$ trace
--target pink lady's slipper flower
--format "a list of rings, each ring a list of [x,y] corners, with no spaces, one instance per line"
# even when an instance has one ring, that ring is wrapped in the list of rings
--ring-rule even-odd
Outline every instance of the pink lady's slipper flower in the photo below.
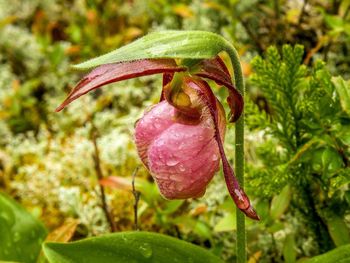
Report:
[[[252,219],[259,220],[258,216],[252,207],[248,198],[241,188],[227,159],[223,147],[226,125],[224,109],[213,93],[209,85],[203,78],[214,80],[218,85],[225,86],[229,92],[227,100],[231,110],[231,121],[236,121],[242,112],[243,104],[242,97],[232,84],[230,75],[224,63],[219,57],[196,61],[195,65],[187,67],[182,62],[176,63],[175,59],[144,59],[140,60],[106,64],[97,67],[84,77],[71,92],[66,99],[55,111],[60,111],[70,103],[86,93],[109,83],[152,74],[163,73],[163,87],[160,102],[146,111],[141,119],[136,123],[135,132],[135,140],[139,156],[143,163],[155,180],[162,195],[168,199],[180,199],[200,197],[204,195],[207,185],[218,170],[221,159],[226,183],[230,194],[239,209]]]

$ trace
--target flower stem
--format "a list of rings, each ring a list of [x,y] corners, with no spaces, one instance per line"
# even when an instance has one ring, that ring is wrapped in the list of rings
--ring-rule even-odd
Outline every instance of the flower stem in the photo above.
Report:
[[[244,108],[241,116],[236,123],[235,128],[235,168],[236,176],[242,189],[244,189]],[[236,229],[237,233],[236,242],[236,249],[237,263],[245,263],[247,258],[246,251],[246,243],[245,220],[245,215],[239,210],[241,209],[236,208]],[[229,56],[231,60],[234,73],[234,83],[237,89],[241,94],[244,100],[244,95],[245,91],[243,75],[241,66],[238,54],[235,48],[231,44],[227,42],[225,49]]]
[[[133,206],[134,210],[134,230],[139,230],[138,221],[138,201],[139,203],[141,193],[140,192],[136,190],[135,185],[136,174],[138,173],[139,167],[136,167],[132,175],[132,192],[135,199]]]
[[[104,178],[102,171],[100,162],[101,163],[98,145],[97,144],[97,130],[91,120],[92,127],[91,132],[91,137],[94,149],[93,157],[95,168],[96,173],[98,181],[99,181]],[[111,209],[109,209],[108,204],[106,198],[105,190],[103,186],[104,185],[99,184],[100,189],[101,201],[101,206],[104,213],[109,224],[111,232],[116,232],[116,225],[114,220],[113,213]]]

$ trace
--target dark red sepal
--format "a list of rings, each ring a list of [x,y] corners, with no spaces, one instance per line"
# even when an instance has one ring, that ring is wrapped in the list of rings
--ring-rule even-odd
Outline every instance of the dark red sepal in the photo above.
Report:
[[[170,72],[165,72],[163,75],[162,89],[160,98],[160,102],[164,100],[165,99],[164,88],[167,85],[172,81],[174,74],[173,72],[169,73]]]
[[[226,66],[222,60],[218,55],[216,58],[210,59],[202,60],[196,68],[194,74],[198,76],[210,79],[215,81],[219,85],[225,86],[228,89],[229,95],[227,99],[227,102],[231,110],[230,122],[234,122],[238,120],[243,110],[244,102],[242,97],[240,93],[236,89],[232,83],[230,74]]]
[[[60,111],[70,103],[85,94],[92,90],[96,89],[102,86],[107,84],[137,77],[155,74],[160,73],[173,72],[177,72],[186,70],[186,68],[177,66],[175,60],[171,59],[145,59],[141,60],[107,64],[99,66],[91,71],[91,72],[81,79],[65,100],[56,110],[56,113]]]
[[[247,216],[252,219],[257,220],[261,220],[251,205],[249,199],[242,188],[241,188],[232,168],[229,163],[226,157],[222,141],[220,134],[217,103],[217,100],[210,87],[206,82],[200,79],[192,79],[189,81],[188,79],[186,83],[196,90],[201,100],[208,108],[212,117],[215,127],[215,138],[218,144],[220,154],[223,166],[223,171],[225,179],[226,184],[229,192],[232,198],[239,209]],[[191,85],[190,81],[192,81],[193,85]]]

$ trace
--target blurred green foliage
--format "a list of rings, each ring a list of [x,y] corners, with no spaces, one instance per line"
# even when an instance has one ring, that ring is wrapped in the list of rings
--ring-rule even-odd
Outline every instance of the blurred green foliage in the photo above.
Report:
[[[262,144],[255,145],[254,154],[248,165],[247,175],[250,182],[249,187],[255,188],[255,192],[261,199],[272,197],[269,216],[265,218],[265,226],[274,228],[276,221],[286,225],[293,224],[290,220],[296,218],[304,225],[304,229],[295,229],[290,232],[301,239],[304,233],[313,238],[313,245],[314,253],[326,252],[336,246],[347,244],[350,240],[349,232],[345,221],[349,206],[349,202],[346,197],[349,193],[350,172],[349,163],[350,159],[349,143],[350,117],[345,106],[350,99],[346,96],[342,96],[342,90],[350,90],[350,86],[340,77],[332,78],[324,63],[317,61],[311,69],[302,64],[303,46],[297,46],[283,45],[281,54],[276,47],[268,48],[265,59],[257,56],[252,62],[254,73],[250,79],[253,86],[259,87],[259,91],[265,99],[266,105],[261,109],[256,105],[247,106],[247,122],[252,131],[259,132],[263,139]],[[282,217],[290,215],[290,219]]]
[[[41,244],[46,236],[47,235],[47,231],[41,223],[16,202],[6,195],[0,192],[0,209],[1,207],[0,220],[1,224],[0,231],[0,257],[2,260],[26,262],[35,262],[41,249]]]
[[[134,226],[134,196],[130,189],[131,174],[140,165],[133,142],[133,124],[147,107],[157,102],[161,84],[160,76],[142,78],[111,85],[77,101],[60,114],[52,112],[82,75],[68,66],[117,48],[149,32],[164,29],[198,29],[216,32],[233,42],[243,59],[242,63],[247,82],[246,187],[263,220],[259,223],[247,222],[249,262],[291,262],[316,255],[349,242],[349,146],[350,142],[349,125],[349,50],[350,0],[267,0],[209,0],[203,1],[127,0],[10,0],[0,0],[0,188],[15,198],[33,214],[41,219],[50,231],[64,224],[65,220],[72,217],[80,221],[73,236],[74,240],[109,232],[110,226],[101,204],[91,131],[96,128],[101,168],[104,177],[128,178],[127,187],[105,187],[109,206],[113,211],[117,231],[132,230]],[[216,176],[202,199],[168,202],[161,197],[146,170],[141,168],[136,177],[136,189],[141,192],[138,213],[140,229],[169,234],[208,248],[225,260],[234,260],[234,207],[226,192],[221,173]],[[234,152],[233,129],[230,125],[225,146],[229,154]],[[226,96],[223,89],[214,89],[223,100]]]

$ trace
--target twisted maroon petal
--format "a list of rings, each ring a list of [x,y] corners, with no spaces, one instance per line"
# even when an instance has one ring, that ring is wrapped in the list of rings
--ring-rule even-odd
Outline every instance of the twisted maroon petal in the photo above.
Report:
[[[215,129],[215,138],[217,142],[219,149],[223,166],[223,170],[226,183],[229,192],[235,203],[239,209],[249,217],[255,220],[261,220],[257,214],[254,210],[250,203],[249,199],[242,188],[240,186],[232,168],[229,163],[226,157],[222,141],[220,134],[218,116],[218,111],[216,102],[216,98],[209,86],[206,82],[198,80],[188,79],[189,82],[187,84],[192,86],[196,90],[198,94],[209,109],[211,115],[214,121]],[[190,81],[194,81],[195,85],[191,85]]]
[[[210,79],[215,81],[219,85],[225,86],[228,89],[229,95],[227,99],[227,102],[231,110],[230,122],[234,122],[238,120],[242,112],[244,103],[241,95],[236,89],[231,81],[231,77],[228,70],[222,59],[218,56],[214,58],[201,61],[197,70],[194,74],[198,76]]]
[[[160,73],[171,72],[177,72],[187,70],[183,67],[178,67],[174,59],[144,59],[142,60],[132,61],[108,64],[103,65],[99,66],[91,71],[91,72],[81,79],[65,100],[56,110],[56,113],[60,111],[70,103],[85,94],[92,90],[96,89],[102,86],[107,84],[137,77],[155,74]]]
[[[164,88],[164,87],[170,83],[173,78],[174,74],[173,72],[169,73],[171,72],[165,72],[163,75],[162,91],[161,92],[160,102],[164,100],[165,99]]]

